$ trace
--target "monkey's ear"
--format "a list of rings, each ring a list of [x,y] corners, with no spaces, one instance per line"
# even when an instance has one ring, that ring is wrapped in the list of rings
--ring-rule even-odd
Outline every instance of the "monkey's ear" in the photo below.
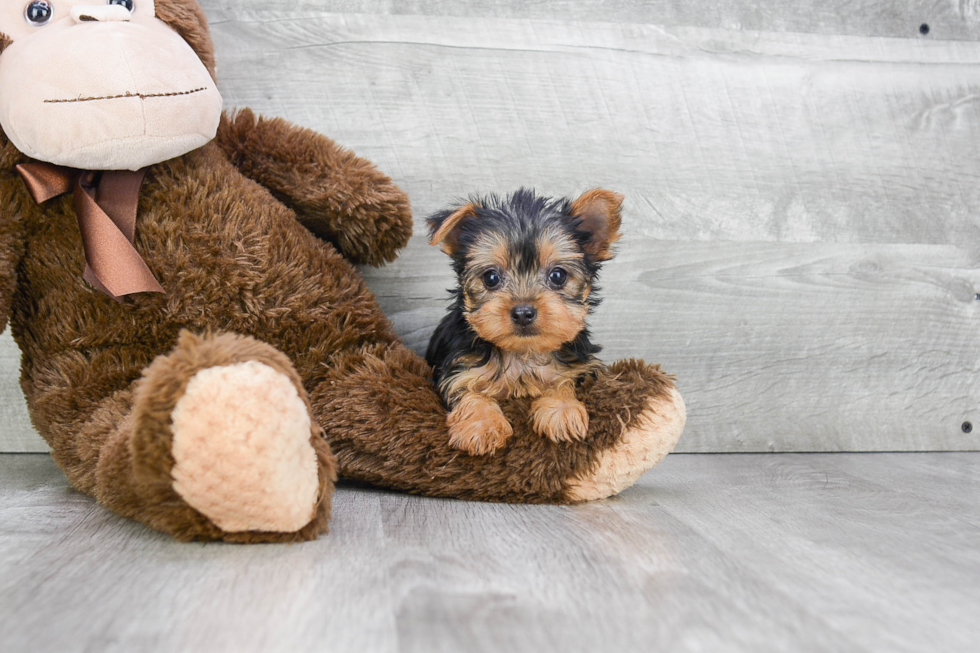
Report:
[[[477,208],[475,204],[471,202],[452,211],[446,211],[435,214],[427,220],[430,236],[429,245],[439,245],[443,252],[453,257],[457,250],[460,231],[463,224],[468,220],[475,218]]]
[[[598,261],[604,261],[613,258],[612,245],[620,239],[621,209],[624,198],[622,194],[602,189],[594,189],[583,194],[572,203],[571,207],[573,215],[580,220],[578,231],[589,234],[589,241],[584,245],[585,252]]]
[[[204,11],[195,0],[155,0],[154,5],[156,17],[170,26],[191,46],[214,79],[215,75],[215,60],[214,47],[206,17]]]

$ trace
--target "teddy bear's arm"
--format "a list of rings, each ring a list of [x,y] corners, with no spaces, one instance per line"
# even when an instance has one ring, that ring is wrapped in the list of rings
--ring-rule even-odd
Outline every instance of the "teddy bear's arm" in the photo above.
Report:
[[[8,205],[0,208],[0,333],[6,328],[11,309],[11,305],[17,281],[17,268],[25,253],[26,239],[22,220],[16,215],[12,215]],[[6,187],[10,184],[21,183],[19,179],[4,179],[0,189],[0,197],[8,198],[13,196]]]
[[[295,211],[301,223],[316,235],[331,242],[352,262],[379,265],[394,260],[398,250],[406,245],[412,231],[411,209],[407,196],[370,162],[360,158],[323,135],[277,118],[268,119],[257,116],[248,108],[223,116],[216,141],[232,162],[243,174],[270,190],[278,199]]]

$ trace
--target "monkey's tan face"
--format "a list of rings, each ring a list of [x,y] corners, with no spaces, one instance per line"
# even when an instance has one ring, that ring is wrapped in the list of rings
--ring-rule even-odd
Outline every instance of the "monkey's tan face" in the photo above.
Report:
[[[134,170],[182,155],[214,138],[220,118],[222,101],[211,75],[190,46],[169,26],[155,17],[153,0],[133,0],[131,12],[125,0],[46,0],[0,0],[0,31],[13,42],[0,54],[0,127],[18,149],[32,158],[69,167],[99,170]]]

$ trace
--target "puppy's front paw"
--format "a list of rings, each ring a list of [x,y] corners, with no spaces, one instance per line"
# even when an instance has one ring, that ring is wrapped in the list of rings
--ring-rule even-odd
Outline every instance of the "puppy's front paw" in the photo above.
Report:
[[[462,398],[447,418],[451,446],[473,455],[491,454],[506,443],[513,433],[513,429],[496,402],[477,395],[469,395]]]
[[[589,419],[588,413],[583,403],[574,397],[574,393],[565,392],[557,394],[547,394],[539,398],[532,404],[531,411],[532,423],[536,432],[547,437],[555,442],[575,441],[584,439],[588,431]]]

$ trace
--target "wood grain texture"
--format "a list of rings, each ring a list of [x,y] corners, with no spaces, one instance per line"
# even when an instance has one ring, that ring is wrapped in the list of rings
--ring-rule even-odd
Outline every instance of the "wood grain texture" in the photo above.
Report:
[[[6,652],[138,651],[303,651],[456,652],[510,650],[517,652],[764,651],[973,651],[977,640],[980,520],[974,507],[980,498],[980,454],[674,455],[617,499],[576,507],[507,506],[426,499],[353,488],[338,489],[331,534],[316,542],[294,546],[183,545],[111,514],[69,489],[47,456],[0,456],[0,623]]]
[[[605,302],[594,322],[607,359],[636,355],[661,363],[678,376],[691,413],[682,451],[980,449],[980,435],[965,436],[958,427],[980,409],[977,251],[980,247],[978,160],[972,145],[980,135],[977,109],[980,44],[741,31],[568,20],[488,17],[476,22],[454,16],[317,14],[273,20],[246,7],[219,18],[213,32],[226,61],[221,76],[225,98],[313,126],[379,162],[410,193],[419,218],[466,194],[530,185],[550,194],[572,194],[600,184],[627,194],[623,256],[607,267]],[[443,309],[449,266],[419,235],[394,267],[365,274],[409,345],[421,352]],[[263,73],[289,67],[295,75]]]
[[[326,5],[320,0],[202,0],[202,4],[213,13],[226,10],[268,11],[279,15],[318,14],[328,10],[334,12],[392,15],[450,16],[476,20],[487,18],[522,18],[654,24],[668,26],[686,26],[764,31],[866,36],[920,37],[920,25],[926,22],[930,27],[928,38],[977,40],[980,36],[980,3],[975,0],[957,0],[941,3],[924,0],[895,0],[888,2],[869,0],[797,0],[790,2],[767,0],[699,0],[695,2],[680,2],[676,0],[604,0],[596,2],[577,0],[394,0],[336,0]]]
[[[484,18],[476,26],[464,18],[322,14],[291,20],[241,11],[212,26],[221,59],[220,86],[227,103],[285,117],[328,134],[376,162],[408,190],[420,217],[472,192],[509,191],[526,184],[552,194],[571,194],[596,185],[613,187],[632,199],[628,232],[670,240],[980,244],[978,164],[972,144],[979,138],[980,43],[779,34],[618,24]]]
[[[980,449],[980,427],[967,436],[959,428],[964,420],[980,421],[978,259],[980,248],[980,165],[975,146],[980,140],[980,44],[972,40],[979,15],[971,3],[784,3],[731,0],[712,2],[440,2],[425,0],[348,0],[328,6],[306,1],[204,0],[218,48],[220,87],[229,106],[247,106],[322,131],[376,162],[410,193],[419,223],[427,214],[469,194],[533,186],[548,194],[570,195],[600,184],[627,194],[621,257],[606,267],[605,302],[593,320],[606,359],[634,356],[661,363],[678,377],[691,413],[683,451],[915,450]],[[448,263],[417,234],[394,267],[364,273],[408,344],[419,352],[441,316],[450,279]],[[3,389],[3,409],[17,412],[0,432],[0,450],[44,449],[29,433],[19,395],[11,384]],[[14,378],[16,355],[9,340],[0,339],[0,376]],[[921,13],[930,13],[931,37],[902,38],[906,23],[918,24]]]
[[[0,452],[46,452],[50,450],[37,434],[31,423],[26,403],[19,383],[21,354],[8,329],[0,335]]]
[[[773,451],[976,450],[980,442],[976,430],[968,436],[960,428],[966,419],[980,423],[980,329],[980,305],[973,290],[980,286],[980,256],[976,251],[953,246],[736,243],[683,243],[628,236],[620,243],[620,255],[603,270],[604,301],[592,319],[595,341],[605,347],[602,357],[608,361],[641,354],[679,376],[678,384],[688,406],[688,425],[678,451]],[[418,242],[418,249],[384,270],[365,271],[384,308],[410,346],[421,352],[445,307],[452,277],[443,254]]]

